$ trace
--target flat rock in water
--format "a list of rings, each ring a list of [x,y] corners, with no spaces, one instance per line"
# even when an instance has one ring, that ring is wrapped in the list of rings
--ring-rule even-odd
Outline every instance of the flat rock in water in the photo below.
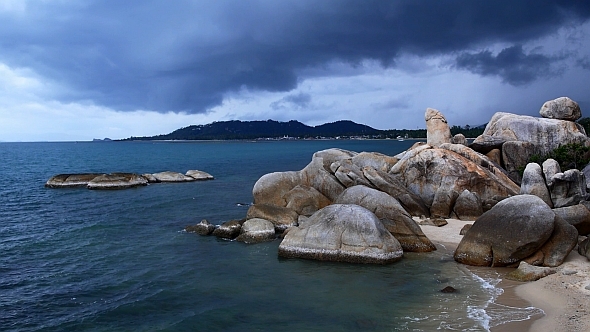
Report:
[[[384,264],[394,262],[402,258],[403,252],[401,245],[387,230],[375,215],[370,211],[360,206],[348,204],[333,204],[318,211],[298,227],[292,227],[286,234],[279,247],[279,256],[290,258],[301,258],[328,261],[335,261],[355,263],[369,263]]]
[[[248,219],[250,220],[245,221],[240,230],[240,235],[236,238],[236,242],[237,241],[248,243],[258,243],[266,241],[270,241],[276,238],[274,225],[270,221],[258,218]]]
[[[45,186],[51,188],[56,188],[79,187],[83,187],[87,186],[89,182],[98,176],[103,175],[103,173],[83,173],[79,174],[59,174],[52,177],[46,182]]]
[[[212,234],[214,231],[216,227],[207,220],[203,219],[199,224],[188,226],[185,229],[186,232],[193,233],[193,232],[203,236]]]
[[[185,175],[193,178],[196,180],[211,180],[215,178],[210,174],[206,172],[197,170],[188,170]]]
[[[166,172],[162,172],[151,174],[160,182],[184,182],[195,181],[195,178],[188,176],[185,175],[181,173],[168,171],[164,171]]]
[[[142,176],[137,174],[131,173],[113,173],[111,174],[106,174],[100,175],[88,182],[87,187],[89,189],[102,190],[119,189],[123,189],[135,187],[140,186],[144,186],[148,184],[148,180]]]

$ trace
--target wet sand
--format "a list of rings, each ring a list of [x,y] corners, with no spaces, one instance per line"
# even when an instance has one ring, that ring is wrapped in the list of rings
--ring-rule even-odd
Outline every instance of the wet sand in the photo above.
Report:
[[[557,273],[533,282],[523,283],[503,279],[498,287],[504,289],[504,293],[497,298],[496,303],[517,308],[525,308],[531,306],[542,309],[545,315],[535,315],[528,320],[506,323],[490,329],[494,332],[531,331],[539,332],[550,331],[565,332],[590,331],[590,290],[585,288],[590,285],[590,263],[586,258],[579,255],[574,249],[563,264],[559,267]],[[453,219],[447,219],[448,224],[442,227],[428,226],[421,226],[424,233],[434,244],[452,250],[456,248],[462,237],[459,233],[462,227],[473,222]],[[502,275],[512,270],[508,268],[497,268],[496,270]]]

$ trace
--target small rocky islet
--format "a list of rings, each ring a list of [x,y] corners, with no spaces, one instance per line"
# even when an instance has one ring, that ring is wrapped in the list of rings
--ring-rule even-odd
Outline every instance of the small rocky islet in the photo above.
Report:
[[[52,177],[44,184],[49,188],[64,188],[85,187],[89,189],[98,190],[123,189],[144,186],[150,183],[173,182],[185,182],[209,180],[215,179],[211,174],[197,170],[188,170],[185,174],[169,171],[154,173],[137,174],[133,173],[112,173],[108,174],[102,173],[59,174]]]
[[[422,231],[416,220],[421,219],[423,223],[449,218],[476,221],[462,231],[464,235],[454,254],[456,262],[475,266],[512,267],[521,266],[514,278],[532,280],[552,273],[578,244],[580,254],[589,258],[590,204],[585,171],[573,169],[562,172],[556,160],[548,159],[540,165],[528,162],[533,155],[545,155],[562,145],[575,144],[590,147],[590,141],[583,127],[574,121],[582,117],[578,104],[565,96],[545,103],[540,110],[541,118],[500,112],[495,114],[485,128],[484,133],[469,144],[463,135],[451,136],[448,124],[443,114],[435,109],[427,109],[425,116],[427,131],[427,143],[419,142],[396,156],[331,149],[316,152],[307,166],[300,171],[278,172],[263,175],[253,186],[253,202],[244,219],[230,221],[215,227],[205,220],[186,230],[252,243],[282,238],[278,251],[278,256],[332,261],[385,264],[401,260],[404,252],[427,252],[437,249]]]

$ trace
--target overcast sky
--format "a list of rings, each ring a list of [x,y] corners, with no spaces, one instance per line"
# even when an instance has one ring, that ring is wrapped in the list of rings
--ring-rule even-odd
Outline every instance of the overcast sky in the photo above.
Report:
[[[566,95],[581,104],[583,116],[590,116],[590,0],[557,1],[533,0],[480,1],[466,0],[349,1],[345,0],[173,1],[139,0],[135,1],[105,0],[0,0],[0,141],[83,140],[164,134],[188,125],[230,120],[298,120],[310,126],[345,119],[382,129],[413,129],[425,127],[424,114],[427,106],[441,110],[451,125],[476,125],[486,123],[494,113],[500,111],[537,116],[543,102]]]

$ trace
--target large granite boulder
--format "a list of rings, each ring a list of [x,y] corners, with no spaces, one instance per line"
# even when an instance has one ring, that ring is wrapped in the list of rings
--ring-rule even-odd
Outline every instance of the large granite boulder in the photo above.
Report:
[[[551,267],[555,267],[561,265],[568,255],[577,244],[578,234],[576,228],[568,223],[558,216],[556,216],[553,232],[551,236],[537,252],[523,261],[533,265],[539,265]]]
[[[372,212],[379,218],[386,228],[400,243],[404,251],[417,252],[427,252],[436,250],[435,246],[425,235],[420,228],[412,218],[404,209],[396,199],[383,192],[374,189],[359,185],[346,189],[338,198],[335,202],[337,204],[353,204],[361,206]]]
[[[572,121],[576,121],[582,117],[581,110],[578,104],[574,101],[567,97],[561,97],[556,99],[548,101],[544,103],[540,110],[540,115],[545,118],[565,120]]]
[[[380,171],[388,172],[391,168],[398,160],[397,158],[374,152],[361,152],[351,158],[352,163],[360,168],[369,167],[373,168]]]
[[[517,269],[505,275],[506,279],[523,282],[535,281],[557,272],[557,269],[550,267],[544,267],[534,266],[529,264],[524,261],[521,261]]]
[[[531,157],[536,154],[541,154],[537,148],[533,143],[521,141],[507,141],[502,146],[502,157],[504,168],[511,179],[518,184],[520,184],[522,180],[520,172],[528,163]]]
[[[382,264],[394,262],[402,258],[403,252],[400,244],[371,211],[357,205],[339,204],[333,204],[318,211],[298,227],[294,227],[289,230],[279,246],[279,256],[284,257],[302,258],[329,261],[338,261],[354,263],[375,263]]]
[[[274,240],[275,236],[275,230],[274,225],[270,221],[258,218],[255,218],[244,221],[240,230],[240,234],[235,240],[238,241],[248,243],[257,243]]]
[[[371,185],[368,179],[366,179],[361,168],[357,165],[353,164],[351,159],[345,159],[333,163],[330,167],[331,170],[340,183],[346,187],[350,187],[358,185],[371,186]]]
[[[543,176],[543,171],[540,165],[536,163],[528,163],[524,171],[521,185],[520,190],[520,194],[528,194],[537,196],[542,199],[545,203],[551,207],[553,207],[550,194]]]
[[[393,166],[390,173],[410,191],[419,196],[426,206],[430,207],[431,216],[449,217],[458,196],[465,190],[478,193],[483,205],[491,201],[495,202],[518,193],[520,188],[492,163],[487,161],[485,156],[479,154],[475,155],[468,153],[469,148],[461,145],[447,144],[445,149],[421,148],[414,149],[417,153],[406,155]],[[475,162],[450,149],[455,149],[476,160]]]
[[[427,108],[425,115],[426,126],[427,132],[427,144],[432,146],[437,147],[444,143],[451,143],[452,138],[449,126],[445,117],[440,111],[431,108]]]
[[[407,189],[404,184],[403,184],[394,177],[388,173],[377,170],[371,167],[363,167],[363,173],[364,175],[376,189],[384,192],[398,200],[407,212],[411,215],[420,217],[423,216],[428,217],[430,216],[430,212],[420,197]]]
[[[282,196],[287,203],[286,207],[293,210],[300,215],[310,216],[318,210],[332,203],[330,200],[318,191],[315,188],[303,185],[299,185]]]
[[[553,209],[554,212],[564,220],[576,228],[579,234],[584,236],[590,234],[590,212],[587,206],[590,206],[590,202],[584,201],[580,204],[558,208]]]
[[[457,197],[453,210],[453,211],[457,218],[461,220],[474,220],[483,214],[483,209],[481,200],[477,194],[466,189]]]
[[[104,174],[100,173],[82,173],[80,174],[59,174],[52,177],[45,183],[45,186],[51,188],[56,188],[79,187],[86,187],[90,181],[99,176]]]
[[[264,219],[270,221],[274,225],[276,232],[281,232],[292,226],[297,226],[299,214],[290,208],[277,206],[269,204],[253,204],[248,210],[247,215],[247,219],[251,219],[256,218]]]
[[[291,190],[302,183],[300,172],[291,171],[289,172],[276,172],[263,175],[255,184],[253,188],[253,192],[254,204],[270,204],[282,207],[286,207],[287,203],[284,197]]]
[[[550,159],[546,159],[542,164],[542,167],[545,180],[548,187],[552,187],[553,183],[552,179],[556,174],[561,173],[561,169],[559,163],[555,160],[551,158],[548,158]]]
[[[165,171],[163,172],[153,173],[152,175],[155,177],[158,182],[186,182],[195,181],[195,178],[185,175],[181,173],[169,171]]]
[[[148,184],[148,180],[142,176],[132,173],[113,173],[109,174],[103,174],[96,177],[89,181],[87,185],[87,189],[123,189],[135,187],[140,186],[144,186]]]
[[[553,234],[556,216],[549,206],[538,197],[533,195],[519,195],[505,199],[486,212],[475,221],[470,229],[463,237],[454,254],[455,260],[463,264],[479,266],[507,266],[515,264],[537,252]]]
[[[582,126],[574,122],[556,119],[538,118],[529,116],[510,114],[511,113],[497,112],[492,118],[485,128],[483,135],[495,137],[507,141],[519,141],[532,143],[538,150],[540,154],[545,155],[560,146],[565,144],[578,143],[586,145],[589,140]],[[479,136],[474,142],[478,142]]]
[[[316,152],[313,156],[312,160],[304,169],[299,172],[301,177],[301,184],[313,187],[325,196],[333,202],[343,190],[344,191],[345,187],[336,177],[333,173],[331,173],[330,167],[333,163],[344,159],[346,155],[353,155],[353,153],[335,149],[323,150],[325,151]]]

